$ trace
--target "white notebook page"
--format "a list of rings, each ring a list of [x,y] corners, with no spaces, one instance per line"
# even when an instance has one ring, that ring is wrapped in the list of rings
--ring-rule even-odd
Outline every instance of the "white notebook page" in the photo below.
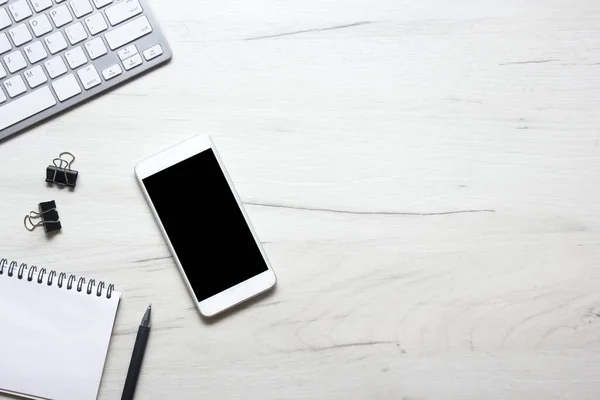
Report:
[[[42,283],[37,283],[37,272],[31,282],[27,281],[27,274],[19,281],[16,268],[13,275],[9,278],[6,267],[0,278],[0,392],[18,394],[25,397],[76,400],[96,399],[99,387],[121,293],[113,292],[111,298],[107,300],[105,288],[101,297],[96,296],[96,287],[89,296],[84,285],[82,292],[77,292],[75,284],[71,290],[66,289],[66,279],[60,289],[55,278],[51,287],[47,285],[47,274]]]

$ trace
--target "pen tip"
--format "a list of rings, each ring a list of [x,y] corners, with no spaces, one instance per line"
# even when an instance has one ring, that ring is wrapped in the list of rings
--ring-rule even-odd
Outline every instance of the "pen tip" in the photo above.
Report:
[[[150,303],[142,319],[141,326],[147,327],[151,326],[150,325],[151,305]]]

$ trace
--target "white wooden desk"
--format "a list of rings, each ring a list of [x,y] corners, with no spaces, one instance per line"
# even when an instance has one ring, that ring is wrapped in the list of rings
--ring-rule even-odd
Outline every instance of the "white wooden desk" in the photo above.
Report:
[[[152,301],[154,326],[137,393],[137,399],[596,399],[600,397],[600,112],[600,3],[596,0],[462,0],[379,0],[225,0],[153,0],[153,6],[174,49],[172,63],[35,129],[0,143],[1,176],[0,239],[1,255],[112,282],[124,293],[98,398],[119,399],[137,329],[144,308]],[[277,292],[210,324],[200,320],[133,176],[136,161],[198,133],[211,133],[280,280]],[[75,192],[45,187],[44,168],[60,151],[74,152],[81,179]],[[48,241],[42,231],[26,232],[21,217],[40,202],[56,199],[64,227],[61,234]],[[200,210],[188,210],[189,224],[197,224]]]

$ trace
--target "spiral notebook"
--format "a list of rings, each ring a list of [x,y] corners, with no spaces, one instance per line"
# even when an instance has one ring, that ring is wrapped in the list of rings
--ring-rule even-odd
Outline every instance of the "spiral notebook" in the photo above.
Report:
[[[0,259],[0,392],[36,399],[79,400],[96,399],[100,384],[113,327],[121,295],[111,285],[38,267]]]

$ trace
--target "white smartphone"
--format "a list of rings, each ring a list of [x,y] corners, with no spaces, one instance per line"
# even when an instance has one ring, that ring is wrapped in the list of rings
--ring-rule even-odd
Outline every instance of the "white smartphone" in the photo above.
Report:
[[[188,288],[202,316],[211,317],[271,288],[276,284],[276,277],[261,245],[252,227],[236,192],[209,136],[196,136],[142,161],[135,168],[136,176],[173,255]]]

